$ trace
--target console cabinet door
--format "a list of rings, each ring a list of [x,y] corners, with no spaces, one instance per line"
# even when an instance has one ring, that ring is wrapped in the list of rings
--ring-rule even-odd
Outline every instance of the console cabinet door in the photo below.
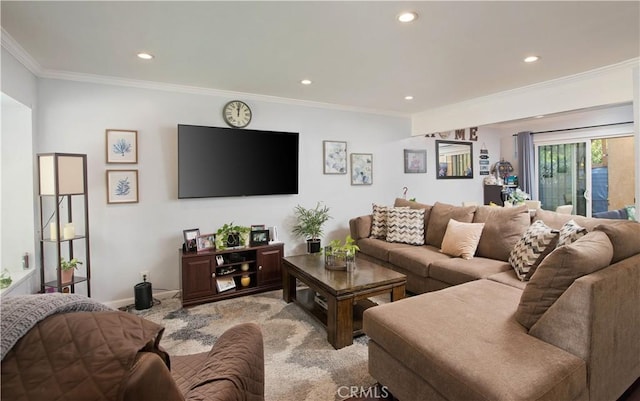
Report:
[[[215,270],[214,257],[207,256],[195,257],[183,258],[182,263],[182,281],[183,301],[195,298],[205,297],[215,295],[216,291],[215,280]]]
[[[283,254],[283,245],[277,245],[275,246],[271,246],[259,249],[256,256],[258,272],[258,286],[275,285],[281,285],[282,283],[281,266]]]

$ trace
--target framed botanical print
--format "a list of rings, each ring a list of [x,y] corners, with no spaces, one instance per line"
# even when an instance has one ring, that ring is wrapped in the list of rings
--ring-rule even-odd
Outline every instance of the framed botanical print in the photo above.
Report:
[[[124,203],[136,203],[139,201],[138,196],[138,170],[107,170],[107,204]]]
[[[136,164],[137,162],[138,151],[137,142],[137,131],[133,130],[122,130],[106,129],[106,157],[107,163]]]
[[[372,177],[373,169],[372,165],[373,161],[372,162],[373,154],[357,153],[351,153],[351,185],[372,185]]]
[[[347,142],[341,141],[323,141],[323,160],[324,164],[323,171],[324,174],[347,174]]]

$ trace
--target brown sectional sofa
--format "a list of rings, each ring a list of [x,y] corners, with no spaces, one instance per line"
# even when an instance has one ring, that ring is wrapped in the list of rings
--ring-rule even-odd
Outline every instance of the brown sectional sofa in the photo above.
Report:
[[[426,205],[398,199],[394,205],[425,209],[425,245],[420,246],[395,243],[369,237],[372,216],[361,216],[350,220],[351,234],[360,248],[359,257],[370,259],[407,275],[407,290],[420,295],[366,310],[364,317],[364,331],[369,337],[369,373],[400,400],[616,400],[640,375],[640,224],[559,214],[538,209],[533,217],[558,230],[570,218],[590,231],[603,231],[590,236],[606,241],[613,255],[610,265],[575,279],[530,328],[523,326],[515,316],[523,311],[522,301],[528,283],[520,281],[508,261],[508,254],[532,221],[525,207],[508,209],[483,206],[470,209],[442,204]],[[453,216],[485,224],[475,257],[467,260],[442,254],[436,245],[446,229],[443,223]],[[589,240],[570,245],[573,251],[591,252]],[[551,258],[546,262],[545,271],[554,271]],[[562,259],[562,269],[573,262]]]

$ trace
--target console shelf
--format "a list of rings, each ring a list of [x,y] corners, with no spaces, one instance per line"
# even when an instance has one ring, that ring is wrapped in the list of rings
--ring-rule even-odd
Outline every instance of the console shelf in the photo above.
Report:
[[[278,289],[282,289],[281,268],[281,261],[284,251],[284,244],[280,243],[262,246],[238,248],[198,252],[186,252],[180,251],[181,273],[182,305],[189,306]],[[250,280],[247,285],[242,285],[243,278]],[[233,280],[233,284],[229,286],[225,282]],[[222,263],[218,264],[219,258],[222,258]]]

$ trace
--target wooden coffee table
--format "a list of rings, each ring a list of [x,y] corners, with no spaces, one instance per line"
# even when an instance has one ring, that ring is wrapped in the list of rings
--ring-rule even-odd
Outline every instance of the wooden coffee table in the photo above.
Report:
[[[359,259],[356,260],[356,269],[352,272],[328,270],[324,266],[324,258],[320,253],[283,257],[283,299],[288,303],[293,301],[318,320],[326,327],[328,340],[337,350],[353,343],[353,337],[362,334],[362,315],[365,309],[377,305],[367,298],[388,293],[392,302],[404,298],[405,294],[406,276],[372,262]],[[316,301],[316,294],[322,295],[326,300],[326,309]],[[309,288],[298,288],[297,280],[305,284]]]

